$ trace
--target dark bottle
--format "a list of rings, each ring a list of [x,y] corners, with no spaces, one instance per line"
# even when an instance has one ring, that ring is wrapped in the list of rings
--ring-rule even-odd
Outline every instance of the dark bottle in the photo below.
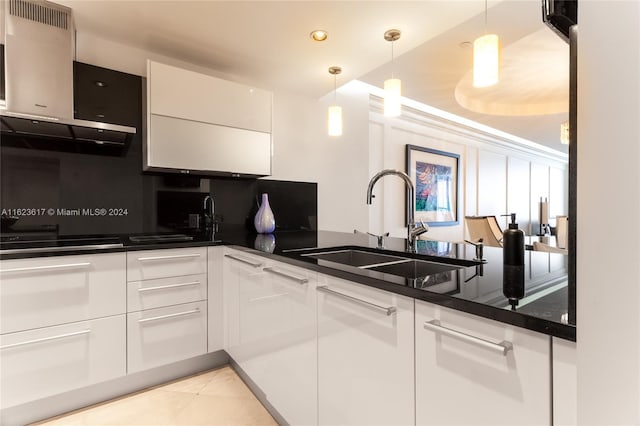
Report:
[[[519,300],[524,297],[524,274],[525,270],[524,263],[524,235],[523,231],[519,230],[516,222],[515,213],[511,213],[511,222],[503,233],[503,295],[508,298],[513,310],[515,310]]]

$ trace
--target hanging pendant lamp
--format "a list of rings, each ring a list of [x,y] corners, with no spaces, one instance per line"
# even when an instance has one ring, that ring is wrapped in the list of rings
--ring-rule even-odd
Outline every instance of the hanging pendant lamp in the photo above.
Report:
[[[392,55],[391,59],[392,65],[392,76],[384,82],[384,115],[390,117],[399,116],[401,113],[401,80],[393,77],[394,53],[394,42],[400,38],[401,32],[396,29],[392,29],[385,32],[384,36],[385,40],[391,42],[392,48]]]
[[[487,0],[485,0],[485,13],[484,17],[485,29],[485,34],[474,41],[473,48],[473,86],[478,88],[491,86],[498,83],[499,77],[499,37],[495,34],[487,34]]]
[[[328,136],[341,136],[343,132],[342,113],[342,108],[337,105],[337,75],[341,73],[342,69],[338,66],[331,66],[328,71],[334,76],[334,105],[328,107]]]

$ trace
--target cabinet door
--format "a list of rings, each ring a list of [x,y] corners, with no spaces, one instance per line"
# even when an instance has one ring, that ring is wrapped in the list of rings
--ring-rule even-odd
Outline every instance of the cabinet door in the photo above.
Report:
[[[316,274],[311,271],[274,261],[233,251],[225,259],[225,292],[227,311],[229,354],[251,378],[264,394],[266,398],[290,424],[311,425],[317,423],[317,361],[316,324]]]
[[[1,334],[126,313],[126,278],[124,253],[99,254],[4,260],[0,264],[0,332]]]
[[[183,69],[155,62],[148,61],[148,88],[149,110],[151,114],[171,117],[241,129],[253,130],[266,133],[271,133],[271,126],[272,94],[267,91]]]
[[[207,349],[207,307],[205,301],[128,313],[127,318],[127,347],[128,373],[144,370],[182,360],[206,353]]]
[[[79,322],[9,334],[0,336],[0,384],[0,407],[4,408],[35,400],[123,376],[126,372],[126,355],[125,314],[88,321]]]
[[[414,424],[414,332],[413,299],[331,277],[319,276],[318,299],[318,377],[319,425],[403,425]]]
[[[142,78],[138,76],[79,62],[73,62],[74,78],[74,117],[78,119],[115,124],[140,128],[142,120]]]
[[[553,424],[559,426],[578,426],[577,415],[577,343],[553,337],[552,339],[553,347]]]
[[[255,308],[247,311],[247,305],[249,300],[259,301],[261,297],[271,295],[266,290],[264,282],[266,274],[262,269],[267,263],[265,258],[226,248],[224,256],[224,287],[225,309],[226,337],[225,348],[230,356],[250,375],[250,361],[256,349],[257,343],[261,337],[256,323],[265,313],[260,311],[269,303],[255,304]],[[264,302],[270,301],[267,297]]]
[[[223,277],[223,261],[224,247],[218,246],[216,247],[209,247],[207,255],[208,263],[208,273],[207,277],[208,281],[207,295],[208,305],[208,313],[207,318],[208,324],[207,328],[208,332],[208,352],[214,352],[224,348],[224,334],[225,330],[224,323]]]
[[[421,425],[543,425],[551,423],[550,395],[550,337],[545,335],[416,300],[415,329],[416,341],[416,424]]]

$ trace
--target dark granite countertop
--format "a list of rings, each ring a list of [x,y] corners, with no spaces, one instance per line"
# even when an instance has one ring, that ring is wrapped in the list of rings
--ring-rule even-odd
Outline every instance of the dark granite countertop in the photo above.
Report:
[[[271,235],[258,235],[240,227],[226,227],[216,233],[185,234],[167,233],[144,235],[80,236],[40,241],[3,241],[0,253],[0,259],[11,259],[35,257],[219,245],[227,245],[294,265],[473,314],[569,340],[576,341],[576,326],[567,322],[568,303],[567,284],[567,256],[553,253],[525,251],[525,294],[514,311],[502,291],[502,248],[484,247],[486,263],[472,262],[476,252],[472,245],[426,240],[418,241],[417,254],[405,253],[405,239],[385,238],[385,249],[376,249],[377,239],[364,234],[324,231],[278,231]],[[311,249],[332,247],[361,248],[379,253],[435,260],[434,256],[448,258],[458,266],[453,270],[414,279],[303,256]]]

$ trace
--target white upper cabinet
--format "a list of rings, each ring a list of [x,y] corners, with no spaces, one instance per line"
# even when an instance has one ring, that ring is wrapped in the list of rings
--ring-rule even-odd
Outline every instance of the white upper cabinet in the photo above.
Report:
[[[147,90],[147,139],[145,147],[145,170],[153,170],[218,175],[239,175],[262,176],[271,174],[272,93],[267,91],[163,64],[148,61]]]
[[[149,107],[150,113],[154,114],[255,131],[266,133],[271,133],[271,120],[272,98],[271,92],[183,69],[151,61],[148,61]]]

